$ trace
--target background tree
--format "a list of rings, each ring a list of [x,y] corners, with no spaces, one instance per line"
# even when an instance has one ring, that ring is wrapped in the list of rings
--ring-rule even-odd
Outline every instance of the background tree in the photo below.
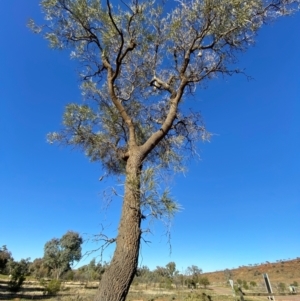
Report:
[[[155,273],[161,277],[163,278],[167,278],[169,274],[166,268],[166,267],[157,266],[155,270],[154,269],[154,273]]]
[[[174,276],[179,272],[177,271],[176,270],[176,266],[175,262],[170,262],[164,267],[157,266],[153,273],[157,274],[160,278],[159,281],[162,285],[163,282],[169,289],[171,287],[174,279]]]
[[[22,285],[26,278],[25,276],[29,274],[29,269],[30,261],[29,263],[30,258],[26,258],[28,259],[22,259],[18,262],[11,259],[8,263],[8,267],[10,274],[10,280],[8,283],[8,287],[11,292],[15,292],[19,291]]]
[[[75,278],[75,271],[72,269],[69,270],[62,274],[61,279],[61,280],[66,281],[73,281]]]
[[[73,231],[69,231],[64,235],[63,235],[61,239],[54,238],[45,244],[44,249],[44,255],[43,260],[45,265],[49,268],[56,279],[59,279],[63,272],[69,270],[71,265],[73,265],[74,261],[79,261],[81,258],[81,245],[83,241],[79,234]]]
[[[79,268],[75,271],[74,272],[74,278],[75,280],[84,281],[88,281],[101,280],[101,277],[108,265],[108,263],[104,262],[102,265],[100,262],[96,263],[96,259],[94,258],[93,258],[88,265],[85,265]]]
[[[138,267],[135,280],[136,278],[137,283],[142,283],[146,284],[146,288],[147,290],[148,285],[152,283],[154,284],[155,283],[161,282],[161,277],[157,272],[156,270],[152,271],[146,266],[144,265],[145,266]]]
[[[199,277],[202,273],[203,272],[202,269],[195,265],[190,265],[192,266],[188,266],[186,270],[186,274],[189,276],[191,276],[195,278],[195,279]]]
[[[96,259],[94,257],[87,266],[86,271],[87,269],[88,279],[89,281],[96,280],[101,280],[101,277],[105,270],[105,265],[103,265],[99,262],[100,263],[96,263]]]
[[[43,278],[49,275],[49,270],[45,264],[43,258],[37,258],[30,264],[29,268],[30,274],[37,279]]]
[[[177,272],[174,278],[174,282],[176,286],[177,289],[179,285],[180,286],[183,287],[184,285],[184,280],[185,276],[182,274],[178,272],[178,274]]]
[[[12,258],[11,252],[9,252],[6,246],[7,245],[3,245],[0,249],[0,273],[7,273],[6,268],[7,264]]]
[[[195,91],[196,85],[204,86],[209,80],[220,75],[230,75],[242,72],[232,65],[237,62],[237,53],[244,51],[253,43],[256,34],[260,27],[280,16],[287,15],[298,8],[299,0],[181,0],[164,6],[162,2],[132,0],[128,1],[118,1],[114,7],[109,0],[42,0],[41,5],[47,21],[47,26],[37,27],[32,20],[29,24],[35,32],[43,32],[53,48],[70,48],[72,57],[82,62],[82,92],[87,102],[83,105],[73,104],[67,105],[64,117],[64,128],[58,133],[49,134],[49,141],[81,148],[92,161],[100,161],[108,174],[123,177],[125,182],[125,191],[123,200],[122,211],[117,237],[107,242],[116,241],[116,246],[113,258],[101,281],[96,300],[125,300],[128,290],[136,271],[142,230],[141,225],[142,219],[152,217],[156,218],[171,217],[178,210],[178,206],[170,197],[167,189],[163,192],[157,184],[157,171],[175,169],[182,166],[183,158],[189,151],[194,152],[196,142],[200,139],[206,140],[210,137],[206,131],[199,114],[183,106],[184,99]]]
[[[192,286],[192,287],[196,288],[198,281],[199,283],[200,276],[202,273],[202,269],[195,265],[192,265],[188,267],[187,266],[186,273],[188,277],[187,280],[188,285]]]
[[[200,277],[199,280],[199,284],[201,285],[206,289],[208,285],[210,285],[209,279],[205,276],[204,277]]]
[[[172,279],[173,279],[177,272],[178,273],[177,269],[176,271],[176,266],[175,262],[170,262],[166,265],[166,269],[168,273],[168,277]]]
[[[150,269],[146,266],[144,265],[142,266],[137,268],[136,275],[138,277],[143,277],[149,273],[150,273]]]

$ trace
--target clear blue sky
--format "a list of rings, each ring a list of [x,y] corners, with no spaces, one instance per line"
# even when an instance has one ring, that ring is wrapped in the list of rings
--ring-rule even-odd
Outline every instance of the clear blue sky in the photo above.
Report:
[[[174,218],[172,230],[172,254],[170,255],[164,228],[158,223],[154,224],[153,235],[145,237],[152,242],[142,246],[141,264],[154,268],[174,260],[180,271],[193,264],[209,271],[300,256],[300,241],[299,237],[300,221],[300,90],[300,14],[288,18],[284,18],[260,31],[256,45],[243,55],[239,63],[254,80],[248,81],[243,75],[212,81],[206,90],[198,90],[195,98],[189,101],[188,105],[202,112],[208,130],[216,134],[209,143],[199,145],[200,162],[190,161],[189,172],[184,176],[177,176],[173,182],[172,194],[185,209]],[[106,227],[109,235],[115,236],[120,211],[121,199],[116,200],[107,211],[103,213],[102,191],[113,183],[108,180],[99,182],[98,178],[104,173],[98,164],[90,163],[81,152],[46,144],[46,133],[59,129],[65,104],[80,100],[79,82],[76,73],[77,64],[69,59],[69,53],[50,50],[45,40],[29,31],[25,26],[29,16],[41,21],[41,15],[37,0],[3,0],[0,13],[1,66],[0,71],[0,97],[1,101],[0,120],[0,245],[6,245],[16,259],[43,257],[43,245],[53,237],[60,237],[68,230],[77,231],[86,237],[100,232],[102,222]],[[85,243],[84,252],[98,246]],[[105,256],[108,260],[113,252],[109,249]],[[91,260],[97,252],[86,260]]]

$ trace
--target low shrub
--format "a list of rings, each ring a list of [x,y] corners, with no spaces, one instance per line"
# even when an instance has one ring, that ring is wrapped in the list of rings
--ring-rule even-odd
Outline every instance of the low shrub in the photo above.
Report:
[[[20,289],[25,279],[24,275],[13,275],[11,279],[8,284],[8,288],[10,292],[18,292]]]
[[[57,279],[53,279],[48,282],[44,281],[46,280],[41,280],[40,283],[43,287],[44,285],[44,294],[51,295],[56,295],[61,289],[61,281]]]

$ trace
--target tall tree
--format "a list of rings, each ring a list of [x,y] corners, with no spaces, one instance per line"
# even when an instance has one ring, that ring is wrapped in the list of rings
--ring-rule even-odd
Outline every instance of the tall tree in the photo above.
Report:
[[[173,278],[178,271],[176,269],[176,263],[174,262],[170,262],[166,265],[166,269],[168,273],[168,277],[172,279],[173,279]]]
[[[79,261],[81,258],[81,245],[83,241],[79,234],[73,231],[69,231],[63,235],[61,239],[54,238],[47,242],[44,247],[44,254],[43,261],[44,265],[48,267],[52,272],[56,279],[60,279],[59,278],[63,272],[67,271],[74,262],[75,261]]]
[[[192,265],[188,267],[186,271],[187,275],[196,276],[198,277],[199,276],[202,274],[202,269],[195,265]]]
[[[186,269],[186,273],[189,277],[187,282],[195,288],[196,288],[197,283],[199,282],[200,276],[202,273],[202,269],[195,265],[191,265]]]
[[[63,119],[64,127],[60,132],[49,134],[49,141],[81,148],[92,161],[100,161],[108,174],[124,177],[125,189],[118,234],[115,239],[116,247],[111,263],[102,278],[96,300],[125,300],[130,285],[136,272],[140,245],[142,218],[152,216],[156,218],[172,216],[179,206],[170,198],[167,190],[162,192],[156,184],[156,171],[176,169],[183,160],[184,155],[194,151],[195,144],[199,139],[208,140],[209,136],[202,122],[200,114],[187,109],[183,104],[183,100],[193,93],[197,85],[205,85],[209,79],[216,78],[219,74],[230,75],[241,71],[233,66],[237,59],[237,54],[247,49],[253,42],[258,30],[262,25],[282,16],[289,14],[298,8],[300,0],[178,0],[164,5],[165,1],[120,0],[113,6],[110,0],[42,0],[41,6],[45,14],[46,26],[36,26],[32,20],[29,24],[35,32],[43,32],[53,48],[71,48],[71,58],[78,59],[82,64],[82,93],[87,101],[84,105],[68,104]]]

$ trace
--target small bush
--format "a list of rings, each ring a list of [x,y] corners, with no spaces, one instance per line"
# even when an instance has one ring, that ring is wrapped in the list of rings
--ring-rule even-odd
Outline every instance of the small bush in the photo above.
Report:
[[[25,276],[28,272],[28,263],[29,259],[22,259],[18,262],[16,262],[12,260],[9,262],[9,267],[11,271],[10,280],[8,284],[8,287],[9,291],[14,292],[18,292],[26,278],[25,277]]]
[[[25,279],[24,275],[16,275],[18,276],[13,276],[11,280],[9,281],[8,286],[9,291],[14,292],[18,292],[20,289]]]
[[[298,287],[298,282],[297,281],[293,281],[295,282],[291,283],[291,286]]]
[[[257,285],[255,281],[250,281],[250,286],[252,287],[256,287]]]
[[[53,279],[49,282],[41,281],[41,286],[42,284],[45,288],[45,289],[44,293],[48,295],[56,295],[61,289],[61,284],[60,280],[54,279]]]
[[[279,283],[277,287],[278,291],[278,292],[283,293],[284,293],[284,292],[286,289],[286,284],[281,282],[282,283]]]
[[[249,287],[246,281],[244,279],[243,283],[243,287],[246,291],[247,289],[248,291]]]

